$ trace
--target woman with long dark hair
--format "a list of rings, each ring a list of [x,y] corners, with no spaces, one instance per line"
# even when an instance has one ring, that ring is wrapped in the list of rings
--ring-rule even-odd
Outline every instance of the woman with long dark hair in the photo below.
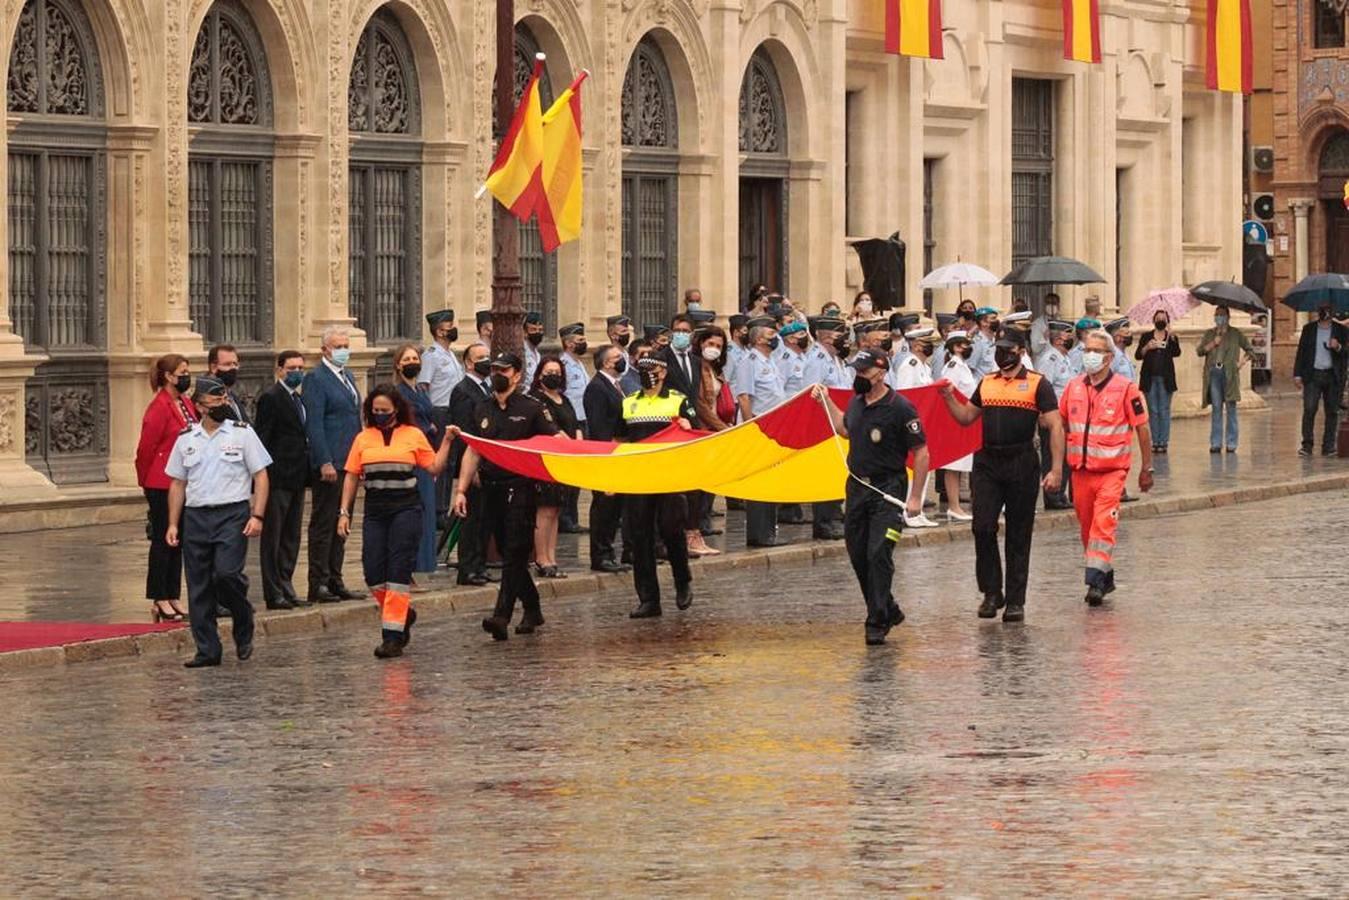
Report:
[[[725,374],[727,360],[728,338],[721,326],[707,325],[698,329],[693,341],[693,354],[701,367],[697,396],[691,398],[698,419],[697,426],[706,431],[721,431],[735,425],[736,403]],[[699,556],[719,555],[720,551],[707,544],[700,527],[710,513],[714,498],[711,493],[695,492],[689,498],[697,497],[697,503],[690,502],[688,526],[686,536],[689,554]]]
[[[400,395],[408,402],[413,414],[414,424],[422,430],[432,448],[439,447],[438,428],[433,421],[433,408],[428,394],[417,389],[417,381],[422,368],[420,351],[416,345],[408,343],[396,348],[393,355],[395,378]],[[422,535],[418,551],[415,572],[432,574],[437,570],[436,549],[436,519],[437,509],[435,480],[425,469],[417,468],[416,475],[423,516]]]
[[[366,427],[357,435],[347,459],[337,530],[344,540],[350,533],[352,507],[360,480],[366,482],[362,560],[365,581],[381,610],[382,640],[374,654],[381,659],[401,656],[417,617],[410,601],[410,588],[423,529],[422,504],[415,473],[421,468],[436,477],[446,467],[451,441],[442,441],[439,451],[433,451],[423,431],[415,423],[412,408],[395,385],[382,384],[367,395],[362,408]]]
[[[156,360],[150,371],[149,382],[155,393],[145,411],[135,460],[138,482],[146,497],[148,505],[147,535],[150,541],[145,594],[152,604],[153,621],[184,621],[188,615],[178,604],[181,594],[182,572],[182,548],[167,544],[169,478],[165,471],[167,460],[179,435],[188,427],[198,421],[199,415],[189,395],[191,376],[188,359],[178,354],[167,354]]]
[[[565,578],[567,574],[558,567],[556,557],[560,510],[579,493],[578,489],[561,484],[537,482],[538,489],[534,538],[535,569],[538,575],[549,578]],[[545,406],[552,416],[561,434],[577,439],[583,437],[572,406],[565,394],[567,383],[565,369],[560,359],[554,355],[545,355],[540,359],[528,394]]]

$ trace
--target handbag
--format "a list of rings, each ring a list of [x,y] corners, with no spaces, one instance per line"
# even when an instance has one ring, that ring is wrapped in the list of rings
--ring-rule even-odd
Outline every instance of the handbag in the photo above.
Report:
[[[736,415],[736,404],[729,383],[723,382],[719,390],[715,407],[715,412],[721,421],[728,424],[734,424]]]

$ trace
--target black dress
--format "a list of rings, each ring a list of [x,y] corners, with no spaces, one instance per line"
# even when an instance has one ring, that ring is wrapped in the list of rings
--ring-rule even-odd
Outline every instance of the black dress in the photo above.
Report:
[[[570,401],[564,397],[561,403],[556,403],[543,392],[529,395],[542,403],[552,416],[560,432],[574,438],[579,429],[579,424]],[[580,494],[577,488],[552,482],[536,482],[538,491],[537,507],[563,507],[569,504],[573,498]]]

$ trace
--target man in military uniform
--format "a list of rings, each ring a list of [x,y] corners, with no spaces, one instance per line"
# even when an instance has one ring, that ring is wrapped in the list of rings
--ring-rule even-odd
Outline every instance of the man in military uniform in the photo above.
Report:
[[[949,383],[940,390],[953,417],[967,426],[982,417],[983,442],[974,458],[971,483],[977,578],[984,599],[977,613],[982,618],[993,618],[1004,605],[1003,622],[1023,622],[1035,512],[1040,486],[1053,493],[1060,489],[1064,452],[1064,430],[1053,389],[1043,375],[1026,370],[1021,360],[1025,342],[1019,332],[1005,331],[994,344],[996,373],[984,376],[967,403],[958,402]],[[1052,460],[1050,472],[1042,478],[1034,443],[1038,426],[1042,425],[1049,431]],[[998,547],[998,517],[1005,512],[1006,580]]]
[[[750,354],[738,367],[731,388],[739,406],[741,422],[748,421],[776,406],[786,398],[780,371],[774,363],[773,356],[780,345],[774,322],[765,316],[750,321],[749,342]],[[786,542],[779,539],[777,533],[777,504],[746,502],[746,536],[748,545],[754,547],[779,546]]]
[[[806,323],[790,318],[779,328],[780,348],[774,353],[774,361],[782,379],[784,396],[792,397],[810,383],[805,380],[806,352],[809,345],[809,336]],[[780,524],[802,524],[806,521],[801,503],[784,503],[778,505],[777,520]]]
[[[444,309],[425,316],[434,342],[422,353],[422,365],[416,386],[427,395],[432,407],[432,419],[436,427],[436,438],[432,445],[437,448],[451,422],[450,397],[453,390],[465,376],[464,367],[452,347],[459,334],[453,309]],[[442,514],[448,510],[453,486],[453,474],[446,470],[436,481],[437,511]]]
[[[946,339],[950,332],[956,327],[957,315],[950,313],[937,313],[935,317],[937,324],[938,335],[931,362],[931,369],[934,381],[941,377],[941,372],[946,360]]]
[[[1031,371],[1035,370],[1034,359],[1026,348],[1029,344],[1032,321],[1032,313],[1027,309],[1021,309],[1005,315],[1002,320],[1003,331],[1015,331],[1021,336],[1023,345],[1022,358],[1022,363],[1025,368]]]
[[[1083,340],[1087,334],[1101,328],[1101,323],[1096,318],[1084,317],[1078,320],[1075,325],[1076,332],[1074,346],[1067,352],[1067,358],[1069,365],[1070,374],[1074,377],[1083,373],[1082,355],[1083,351]]]
[[[244,661],[252,655],[254,630],[253,611],[247,599],[248,581],[244,573],[248,539],[261,534],[269,490],[267,467],[273,462],[256,433],[248,426],[233,420],[226,385],[211,376],[198,376],[193,397],[203,418],[180,433],[164,469],[171,479],[166,543],[176,547],[181,543],[188,590],[191,630],[197,648],[195,657],[184,664],[188,669],[220,665],[222,650],[216,623],[218,604],[231,611],[237,657]]]
[[[491,310],[478,310],[475,314],[475,325],[478,336],[478,341],[488,347],[490,351],[494,329],[494,325]]]
[[[889,386],[897,389],[899,373],[906,364],[911,355],[910,347],[905,336],[908,330],[915,327],[920,321],[920,315],[902,312],[895,312],[890,315],[888,323],[892,349],[890,369],[887,375]]]
[[[525,385],[531,385],[536,370],[541,360],[541,354],[539,349],[544,337],[543,315],[536,311],[529,311],[525,313],[524,324],[524,354],[525,372],[522,380]]]
[[[682,611],[691,605],[693,597],[685,529],[688,517],[686,494],[631,494],[624,497],[625,532],[633,539],[632,564],[638,605],[630,614],[631,618],[661,617],[660,587],[657,575],[656,542],[658,534],[665,547],[675,583],[677,607]],[[689,398],[665,385],[669,365],[664,357],[651,353],[637,363],[642,389],[624,398],[618,436],[629,441],[640,441],[665,429],[673,422],[687,431],[697,415]]]
[[[850,350],[847,324],[840,317],[810,317],[808,323],[815,337],[815,346],[806,353],[805,383],[838,389],[852,387],[852,371],[845,362]],[[839,500],[812,504],[812,534],[815,539],[838,540],[845,536],[842,504]]]
[[[997,371],[997,367],[994,360],[995,352],[993,346],[997,338],[998,323],[998,312],[994,307],[984,306],[975,311],[977,330],[972,336],[973,353],[968,362],[972,372],[979,378]]]
[[[887,377],[887,383],[896,390],[907,390],[930,385],[933,381],[930,359],[936,334],[935,329],[929,326],[914,325],[903,334],[909,353],[899,365],[898,372],[891,372]],[[905,525],[912,528],[938,527],[938,523],[930,520],[920,511],[916,516],[905,515]],[[914,479],[911,490],[921,506],[925,503],[930,481]]]
[[[1112,337],[1114,354],[1110,362],[1110,371],[1136,383],[1138,379],[1128,349],[1133,343],[1130,321],[1128,317],[1121,317],[1104,324],[1104,330]]]
[[[1061,400],[1064,390],[1073,376],[1065,351],[1068,336],[1073,330],[1073,323],[1055,319],[1049,321],[1046,326],[1047,345],[1037,358],[1035,367],[1050,383],[1056,397]],[[1045,509],[1067,509],[1073,507],[1066,494],[1068,483],[1068,468],[1065,461],[1060,490],[1055,493],[1044,491]],[[1041,473],[1046,476],[1052,463],[1052,456],[1049,431],[1042,427],[1039,431],[1040,441]]]
[[[741,362],[748,357],[749,351],[747,345],[749,316],[738,313],[730,316],[728,320],[728,341],[726,349],[727,355],[723,375],[728,383],[733,383],[736,370]]]
[[[571,405],[583,438],[588,435],[584,395],[590,377],[582,360],[588,349],[584,323],[576,322],[558,329],[563,351],[561,359],[565,377],[564,395]],[[559,512],[559,532],[569,534],[584,534],[589,530],[579,524],[579,490],[568,493],[568,499]],[[528,391],[531,383],[522,380],[523,390]]]
[[[890,629],[905,619],[893,596],[894,550],[902,529],[902,511],[894,504],[907,495],[906,460],[912,451],[915,482],[924,482],[928,473],[928,450],[916,409],[886,383],[890,360],[888,355],[862,351],[851,363],[856,373],[853,398],[842,415],[819,386],[815,390],[838,431],[847,433],[849,441],[845,528],[848,555],[866,602],[865,642],[869,645],[883,644]],[[910,498],[904,511],[913,516],[921,515],[921,498]]]
[[[625,315],[619,314],[606,317],[606,336],[609,343],[625,352],[632,339],[633,333],[631,318]]]
[[[528,567],[534,532],[536,490],[533,482],[480,457],[472,447],[467,447],[461,460],[453,510],[461,519],[468,516],[468,494],[476,474],[481,482],[482,528],[484,539],[494,537],[504,561],[494,614],[482,620],[482,628],[498,641],[506,640],[517,599],[524,609],[516,634],[529,634],[544,623],[539,596]],[[491,359],[491,396],[478,404],[471,434],[500,441],[519,440],[537,435],[554,435],[559,429],[545,406],[518,390],[523,376],[523,361],[514,353],[504,351]],[[458,428],[450,432],[457,438]]]

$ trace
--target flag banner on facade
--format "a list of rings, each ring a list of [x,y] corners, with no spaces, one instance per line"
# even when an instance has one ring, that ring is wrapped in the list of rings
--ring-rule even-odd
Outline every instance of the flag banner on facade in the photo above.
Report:
[[[544,63],[543,54],[536,57],[533,73],[523,92],[509,128],[503,139],[484,185],[513,215],[526,222],[544,201],[542,166],[543,146],[542,112],[539,85]]]
[[[551,253],[561,244],[576,239],[580,235],[583,205],[581,84],[589,75],[588,70],[582,70],[575,80],[555,101],[543,117],[543,150],[542,175],[545,201],[538,208],[540,236],[543,250]]]
[[[1250,0],[1208,0],[1206,30],[1206,84],[1209,89],[1248,94],[1253,92],[1252,30]]]
[[[1098,0],[1062,0],[1063,16],[1063,55],[1066,60],[1094,63],[1101,63],[1100,17]]]
[[[886,28],[885,49],[890,53],[914,57],[943,59],[942,36],[941,0],[884,0],[886,7]]]
[[[641,443],[579,441],[558,437],[537,437],[519,441],[495,441],[464,434],[463,439],[483,456],[509,471],[535,479],[610,493],[658,494],[702,490],[728,497],[765,502],[821,502],[843,498],[847,474],[840,448],[846,454],[847,440],[835,437],[827,415],[808,388],[759,417],[721,432],[685,432],[675,426]],[[900,392],[915,405],[926,434],[931,466],[934,470],[977,450],[981,444],[982,424],[960,425],[950,414],[935,385]],[[843,410],[855,394],[847,390],[830,390],[831,401]]]

